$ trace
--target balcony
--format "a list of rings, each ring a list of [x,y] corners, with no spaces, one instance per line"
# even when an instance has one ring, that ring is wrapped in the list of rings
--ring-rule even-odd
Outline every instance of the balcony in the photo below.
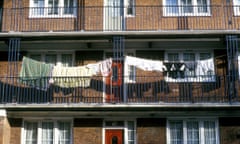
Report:
[[[106,84],[106,77],[98,76],[92,77],[68,77],[42,78],[37,80],[34,78],[27,78],[30,80],[24,82],[18,77],[2,77],[0,85],[0,104],[44,104],[48,103],[53,104],[75,103],[84,104],[94,103],[95,104],[106,104],[110,103],[129,104],[147,104],[182,103],[226,103],[239,102],[239,80],[229,83],[229,78],[226,76],[219,76],[215,77],[215,81],[209,82],[196,81],[192,82],[167,82],[155,76],[142,76],[137,77],[135,82],[125,82],[117,85],[113,83]],[[67,81],[73,84],[71,87],[62,87],[48,82],[52,79],[59,82]],[[90,81],[89,85],[85,84]],[[46,83],[50,84],[46,87]]]
[[[155,6],[148,5],[146,6],[135,6],[131,15],[125,12],[127,8],[95,6],[89,6],[69,8],[29,8],[25,7],[21,8],[2,8],[1,28],[1,32],[8,32],[12,31],[17,32],[92,32],[118,31],[122,32],[131,31],[159,31],[157,32],[166,31],[188,31],[197,30],[204,31],[231,30],[238,31],[240,28],[240,16],[238,11],[239,7],[235,7],[231,5],[213,5],[193,7],[195,6],[188,7],[172,6],[167,7],[157,5]]]

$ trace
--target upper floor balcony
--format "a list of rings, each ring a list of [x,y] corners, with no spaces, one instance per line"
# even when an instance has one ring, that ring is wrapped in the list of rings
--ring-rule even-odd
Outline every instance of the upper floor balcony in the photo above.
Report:
[[[180,6],[176,5],[147,5],[139,6],[141,5],[126,6],[126,7],[117,5],[101,6],[90,6],[58,7],[32,7],[10,8],[1,8],[1,32],[60,32],[104,32],[115,31],[120,32],[133,31],[137,32],[142,31],[151,31],[155,32],[170,31],[212,31],[219,31],[238,32],[240,28],[240,9],[238,5],[212,5],[205,4],[201,5]]]

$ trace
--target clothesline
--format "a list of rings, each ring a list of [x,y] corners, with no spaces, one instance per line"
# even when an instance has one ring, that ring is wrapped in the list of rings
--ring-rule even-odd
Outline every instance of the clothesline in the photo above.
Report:
[[[98,73],[102,74],[103,76],[107,76],[111,73],[112,60],[111,58],[92,64],[82,66],[70,67],[55,66],[55,65],[37,61],[30,58],[24,56],[22,61],[22,65],[19,76],[20,77],[19,82],[23,83],[30,86],[43,90],[47,90],[51,84],[62,87],[80,87],[78,86],[87,87],[90,85],[90,80],[92,76],[97,74]]]
[[[48,64],[43,62],[40,62],[24,56],[22,62],[22,67],[20,73],[20,78],[19,82],[41,89],[46,90],[49,86],[51,84],[62,87],[88,87],[90,84],[91,77],[99,73],[103,76],[109,76],[112,70],[112,62],[113,64],[112,58],[100,61],[95,63],[82,66],[68,67],[56,66],[52,64]],[[145,71],[156,71],[163,72],[167,73],[167,77],[172,79],[176,79],[180,78],[184,80],[185,71],[195,70],[197,75],[201,75],[205,76],[210,74],[214,74],[214,66],[213,59],[202,60],[196,62],[174,63],[166,63],[162,61],[158,60],[153,60],[141,58],[130,56],[125,56],[124,61],[124,75],[128,75],[129,71],[127,66],[134,66]]]

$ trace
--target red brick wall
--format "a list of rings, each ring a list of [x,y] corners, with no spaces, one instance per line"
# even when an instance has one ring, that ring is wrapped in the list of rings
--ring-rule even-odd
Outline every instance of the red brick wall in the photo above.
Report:
[[[240,117],[229,117],[227,118],[220,118],[219,121],[220,137],[220,143],[223,144],[239,144],[240,142]]]
[[[73,139],[74,139],[73,143],[76,144],[102,144],[102,119],[75,119],[74,122],[73,134],[74,133]]]
[[[126,28],[129,30],[142,29],[149,30],[147,29],[154,30],[181,29],[221,29],[225,28],[234,29],[239,29],[240,25],[239,26],[240,18],[238,17],[233,17],[232,13],[234,13],[231,6],[228,10],[223,10],[222,7],[215,7],[219,5],[225,4],[220,0],[213,0],[210,4],[214,6],[211,10],[211,16],[206,16],[202,17],[198,16],[188,17],[182,20],[177,17],[165,17],[163,14],[163,10],[161,6],[163,5],[162,0],[137,0],[136,3],[137,7],[135,17],[126,17]],[[103,15],[104,11],[103,7],[104,1],[102,0],[91,1],[85,0],[78,0],[78,5],[86,6],[85,9],[79,9],[75,18],[54,18],[50,19],[44,18],[39,19],[37,18],[29,18],[29,10],[27,9],[16,14],[5,11],[2,19],[4,24],[2,29],[5,31],[28,31],[29,29],[35,31],[45,31],[68,30],[68,31],[85,29],[86,30],[103,30]],[[21,5],[25,8],[29,8],[29,0],[22,0],[22,2],[16,2],[15,6],[16,5]],[[5,0],[4,5],[5,8],[12,8],[12,1]],[[10,23],[14,21],[18,21],[18,26],[12,27]],[[226,17],[232,17],[228,19],[231,19],[232,24],[228,24],[228,21],[226,21]],[[186,23],[188,24],[179,26],[179,22]],[[84,20],[84,24],[81,26],[81,20]],[[151,7],[145,7],[146,5]],[[83,13],[86,16],[82,16]],[[229,14],[228,16],[225,14]]]
[[[18,118],[20,119],[14,118],[9,118],[9,123],[11,128],[10,131],[10,144],[21,144],[21,133],[22,119]]]
[[[137,119],[137,143],[140,144],[165,144],[166,142],[166,119],[158,118],[140,118],[142,119]]]

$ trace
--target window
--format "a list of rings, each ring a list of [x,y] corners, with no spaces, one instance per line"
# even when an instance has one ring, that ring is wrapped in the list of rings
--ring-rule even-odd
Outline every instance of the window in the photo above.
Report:
[[[234,12],[235,16],[240,16],[240,0],[233,0],[233,2]]]
[[[60,66],[73,66],[73,62],[74,56],[71,52],[63,54],[61,53],[44,53],[40,54],[34,53],[30,53],[29,56],[31,58],[38,61],[45,61],[43,62],[49,63]]]
[[[135,15],[135,0],[127,0],[127,10],[126,14],[129,16],[131,16]]]
[[[134,144],[135,142],[135,134],[136,130],[135,129],[135,125],[134,121],[127,121],[128,135],[128,144]]]
[[[72,131],[72,124],[70,120],[48,120],[38,121],[30,120],[26,120],[25,122],[24,120],[23,135],[23,144],[69,144],[71,143]]]
[[[217,120],[213,119],[199,119],[191,118],[189,119],[178,119],[168,120],[167,125],[167,143],[170,144],[217,144],[219,143],[218,136],[218,124]]]
[[[30,0],[30,15],[31,17],[46,16],[62,16],[72,16],[76,14],[76,0]]]
[[[166,52],[165,55],[164,65],[166,66],[166,71],[164,72],[165,78],[167,81],[180,82],[211,82],[215,81],[215,73],[214,68],[213,53],[211,52],[191,52],[185,51],[187,52],[182,51],[184,52],[177,52],[179,53],[173,52]]]
[[[164,5],[164,15],[167,16],[209,16],[210,14],[210,6],[209,8],[210,3],[209,0],[165,0],[163,1]]]

